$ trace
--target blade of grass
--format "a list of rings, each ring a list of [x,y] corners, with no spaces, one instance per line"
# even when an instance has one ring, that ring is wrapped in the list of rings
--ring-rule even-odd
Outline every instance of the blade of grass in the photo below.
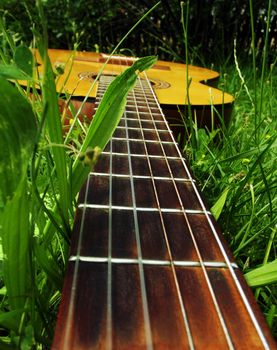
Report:
[[[80,151],[82,153],[86,152],[88,147],[94,149],[97,147],[101,150],[103,150],[113,133],[123,113],[126,103],[127,96],[129,92],[135,85],[137,78],[137,71],[141,72],[144,70],[148,69],[156,62],[157,58],[152,56],[142,58],[137,61],[120,75],[113,80],[106,91],[94,117]],[[72,195],[74,196],[78,193],[88,174],[91,169],[80,161],[80,157],[78,157],[73,164],[72,183]]]
[[[228,187],[226,187],[216,202],[211,208],[211,211],[217,221],[219,218],[225,204],[230,188]]]
[[[23,309],[30,289],[30,267],[29,254],[30,244],[29,215],[28,198],[26,188],[26,180],[21,182],[17,189],[15,194],[12,199],[7,201],[4,209],[0,215],[1,223],[0,234],[1,234],[4,258],[3,265],[4,279],[9,299],[9,303],[12,310]]]
[[[43,8],[41,0],[37,0],[37,6],[39,13],[43,31],[43,35],[38,42],[39,51],[43,62],[42,96],[43,104],[46,115],[46,124],[51,144],[63,144],[64,142],[62,132],[62,127],[58,101],[58,97],[56,91],[55,78],[47,51],[47,41],[48,41],[46,20],[44,16]],[[69,223],[69,210],[71,203],[70,199],[71,199],[67,178],[67,165],[65,148],[60,147],[52,147],[52,151],[59,189],[60,198],[58,205],[65,222]],[[66,226],[64,230],[68,230]]]
[[[1,202],[3,206],[7,199],[12,197],[21,181],[26,175],[27,167],[35,140],[36,134],[36,124],[34,115],[31,107],[25,98],[19,93],[17,89],[8,82],[2,79],[0,79],[0,158],[0,177],[1,181],[0,196],[0,210],[1,208]]]
[[[241,182],[234,196],[232,205],[231,210],[232,212],[237,203],[238,203],[238,199],[240,196],[247,182],[252,175],[255,169],[259,164],[259,163],[265,155],[266,153],[271,147],[274,144],[275,140],[273,137],[271,141],[270,139],[266,147],[258,154],[257,158],[252,166],[249,170],[247,174]]]
[[[0,80],[0,160],[0,177],[1,181],[0,198],[0,215],[1,219],[0,234],[4,257],[3,272],[4,270],[4,279],[7,290],[8,299],[11,310],[23,309],[31,289],[30,278],[30,245],[31,243],[29,215],[29,200],[27,192],[27,168],[33,149],[36,137],[37,128],[34,115],[31,106],[18,90],[18,89],[5,80]]]
[[[70,128],[66,137],[65,142],[66,144],[71,134],[76,122],[77,122],[78,118],[81,113],[84,106],[91,92],[99,78],[109,61],[113,54],[115,53],[125,40],[134,30],[145,18],[161,4],[161,1],[158,1],[155,5],[146,12],[131,28],[122,38],[114,48],[101,68],[98,73],[94,81],[88,91],[86,95],[73,120]]]
[[[277,283],[277,259],[275,259],[275,260],[262,266],[255,269],[245,274],[244,275],[245,278],[249,286],[254,287],[262,286],[268,284]]]

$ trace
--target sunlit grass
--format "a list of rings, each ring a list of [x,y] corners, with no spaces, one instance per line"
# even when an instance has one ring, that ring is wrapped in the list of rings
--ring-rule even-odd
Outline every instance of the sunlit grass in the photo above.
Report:
[[[183,145],[183,150],[187,157],[194,173],[215,217],[218,219],[224,234],[249,285],[254,288],[256,298],[260,305],[272,330],[273,334],[277,337],[277,271],[276,267],[277,187],[277,102],[275,94],[277,87],[276,60],[269,63],[268,52],[268,37],[272,2],[268,1],[268,16],[264,39],[264,46],[261,59],[257,62],[257,55],[252,1],[250,0],[250,9],[252,42],[251,47],[252,57],[243,66],[240,61],[235,42],[233,60],[219,69],[222,75],[218,86],[223,90],[233,94],[235,98],[232,117],[229,123],[225,122],[224,115],[219,113],[214,106],[211,111],[211,118],[216,115],[220,122],[220,127],[208,129],[200,129],[194,121],[189,109],[182,117],[185,133],[185,141]],[[183,20],[187,13],[182,13],[184,34],[184,39],[187,43],[188,24]]]
[[[189,162],[203,192],[220,224],[241,269],[247,275],[247,280],[251,286],[261,288],[256,295],[273,331],[276,335],[276,320],[277,316],[275,307],[277,300],[276,286],[277,280],[276,260],[277,190],[277,169],[276,165],[277,151],[277,102],[272,91],[277,88],[277,80],[276,69],[272,65],[267,69],[264,81],[258,69],[255,86],[252,77],[252,68],[241,68],[240,72],[234,67],[230,67],[220,83],[236,97],[233,109],[232,117],[229,125],[222,125],[220,130],[215,131],[200,129],[194,124],[195,139],[199,141],[193,144],[189,142],[183,145],[184,151],[189,158]],[[255,94],[259,98],[263,100],[258,123],[255,117],[255,108],[253,102]],[[243,74],[244,82],[240,81]]]
[[[75,196],[89,171],[78,156],[86,154],[88,146],[95,147],[95,131],[89,131],[89,124],[81,127],[79,123],[73,123],[70,132],[65,136],[55,86],[55,79],[46,54],[46,28],[44,28],[44,38],[38,37],[45,68],[43,79],[35,83],[31,78],[26,91],[17,86],[3,89],[7,93],[11,88],[16,97],[12,102],[18,112],[8,111],[1,119],[2,126],[8,114],[11,122],[15,120],[15,116],[23,111],[23,104],[28,110],[23,117],[23,127],[18,131],[26,136],[24,144],[17,144],[10,125],[11,140],[0,139],[1,156],[11,155],[12,165],[1,173],[4,196],[0,195],[1,225],[13,235],[2,234],[3,255],[0,249],[0,326],[0,349],[11,349],[50,346],[62,285],[74,212]],[[276,184],[276,152],[277,108],[275,94],[277,82],[275,63],[268,65],[266,51],[260,67],[256,62],[254,48],[251,62],[243,68],[238,58],[233,60],[231,66],[225,67],[220,83],[220,87],[233,94],[236,100],[230,125],[226,125],[222,122],[221,129],[210,131],[198,128],[193,122],[192,113],[186,128],[188,141],[183,147],[202,190],[219,222],[241,268],[252,287],[270,326],[276,335],[276,281]],[[1,64],[0,75],[4,78],[21,79],[31,74],[29,64],[23,64],[29,51],[7,32],[3,31],[5,46],[0,49]],[[189,36],[188,12],[183,25]],[[76,111],[70,107],[76,122],[81,110]],[[110,115],[120,116],[118,111],[109,110]],[[3,265],[8,256],[13,257],[10,262]],[[97,139],[103,137],[99,126]],[[186,61],[189,61],[187,40]],[[104,144],[111,133],[111,129],[105,137]],[[114,91],[109,98],[116,99]],[[23,101],[19,107],[15,100]],[[13,172],[15,163],[17,172]],[[90,140],[84,138],[89,134]]]
[[[67,113],[60,110],[58,95],[56,91],[56,80],[59,79],[58,72],[53,72],[47,52],[47,36],[46,25],[41,2],[37,1],[43,35],[35,31],[34,36],[43,65],[43,71],[40,77],[36,74],[37,64],[29,48],[24,45],[16,45],[5,31],[7,48],[0,49],[2,60],[0,67],[0,154],[1,158],[0,169],[1,188],[0,195],[1,279],[0,310],[0,349],[24,349],[50,347],[53,335],[67,259],[77,194],[96,161],[98,156],[109,140],[119,121],[125,106],[128,93],[135,84],[138,73],[151,67],[157,57],[146,57],[138,60],[111,83],[105,94],[91,123],[80,129],[80,124],[73,125],[69,132],[65,134],[62,115]],[[27,85],[24,89],[17,83],[18,79],[27,81]],[[70,108],[76,121],[80,112]],[[5,56],[5,52],[10,52],[9,57]],[[13,85],[7,79],[13,79]],[[67,103],[71,104],[69,95]]]

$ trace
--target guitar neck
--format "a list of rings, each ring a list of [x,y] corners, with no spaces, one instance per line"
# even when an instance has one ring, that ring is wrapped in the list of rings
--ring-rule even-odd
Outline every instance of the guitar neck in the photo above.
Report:
[[[104,151],[99,162],[80,192],[73,232],[71,250],[52,350],[110,349],[275,349],[274,342],[256,303],[239,270],[211,214],[205,205],[174,139],[148,80],[140,79],[128,98],[124,114],[111,140]],[[112,77],[104,76],[100,78],[96,101],[98,105]]]

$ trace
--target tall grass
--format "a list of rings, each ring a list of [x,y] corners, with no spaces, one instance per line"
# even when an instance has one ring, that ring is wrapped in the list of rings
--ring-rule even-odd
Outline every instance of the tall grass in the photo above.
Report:
[[[253,288],[257,299],[275,336],[277,336],[277,271],[276,267],[277,259],[276,255],[277,199],[277,170],[276,166],[277,144],[277,102],[273,92],[277,90],[276,60],[270,63],[267,54],[269,25],[272,1],[268,1],[268,19],[265,33],[263,54],[261,64],[257,60],[252,0],[249,4],[252,27],[252,62],[242,65],[239,61],[235,47],[232,65],[228,65],[219,85],[223,89],[235,95],[235,101],[231,120],[229,124],[225,124],[224,119],[213,105],[213,113],[218,115],[221,122],[220,128],[216,130],[201,129],[195,122],[191,128],[191,117],[184,115],[181,120],[189,120],[185,129],[188,133],[183,148],[189,159],[192,169],[207,200],[212,208],[212,212],[218,220],[249,285]]]
[[[92,121],[83,135],[78,123],[65,136],[59,105],[59,97],[56,91],[56,80],[59,74],[53,71],[47,52],[47,25],[41,1],[36,1],[42,30],[34,29],[34,39],[43,64],[43,71],[41,77],[36,72],[38,64],[28,46],[16,44],[2,23],[5,45],[0,50],[1,61],[0,66],[0,178],[1,182],[0,201],[0,268],[0,349],[37,349],[50,348],[66,263],[68,259],[68,250],[77,194],[96,161],[101,151],[105,147],[118,123],[124,109],[128,92],[135,84],[138,72],[148,69],[156,61],[156,57],[146,57],[138,60],[110,84]],[[24,90],[16,80],[27,80],[27,86]],[[132,30],[145,18],[143,17],[133,26]],[[72,112],[78,117],[79,111]],[[13,79],[13,85],[7,79]],[[154,9],[156,4],[145,16]],[[76,142],[81,137],[82,141]]]
[[[95,140],[103,136],[99,119],[105,124],[103,108],[95,129],[85,130],[90,139],[84,140],[83,128],[77,123],[73,123],[70,131],[65,138],[55,87],[58,72],[53,72],[46,53],[47,36],[44,15],[39,2],[39,9],[44,37],[36,33],[35,37],[44,63],[43,79],[34,78],[37,64],[31,58],[29,48],[19,44],[17,35],[12,37],[1,22],[2,39],[0,73],[0,177],[1,181],[0,204],[1,233],[0,260],[0,349],[48,348],[51,342],[66,262],[76,194],[89,169],[82,163],[81,158],[91,156],[91,150],[87,151],[87,146],[96,147]],[[228,126],[221,115],[221,129],[214,130],[199,129],[190,112],[189,124],[185,129],[188,133],[183,149],[188,156],[195,175],[215,214],[219,221],[249,284],[255,289],[256,296],[272,329],[276,333],[276,164],[276,119],[277,108],[274,93],[277,87],[275,61],[268,67],[266,45],[261,69],[257,69],[253,14],[249,2],[252,21],[252,67],[242,67],[238,57],[234,57],[233,65],[228,67],[220,83],[221,88],[234,94],[236,99],[232,118]],[[183,8],[183,27],[185,31],[186,61],[189,62],[188,41],[189,30],[188,3]],[[28,86],[24,91],[18,84],[11,86],[5,78],[28,79]],[[119,115],[119,110],[104,111],[115,116],[114,126]],[[153,59],[140,62],[146,69]],[[76,122],[81,110],[73,111]],[[117,88],[107,98],[115,99]],[[126,92],[121,95],[122,107]],[[121,81],[126,86],[126,75]],[[213,114],[218,114],[213,106]],[[132,81],[135,76],[130,72]]]

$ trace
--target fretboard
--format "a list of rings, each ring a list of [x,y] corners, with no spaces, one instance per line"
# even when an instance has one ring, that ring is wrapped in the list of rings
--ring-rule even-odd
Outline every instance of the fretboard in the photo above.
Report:
[[[58,350],[101,349],[268,349],[275,349],[274,342],[250,290],[247,286],[211,214],[207,209],[175,141],[148,80],[139,80],[133,91],[129,94],[125,112],[112,138],[80,193],[72,239],[71,252],[66,275],[54,342],[52,349]],[[96,101],[99,103],[111,77],[101,77]]]

